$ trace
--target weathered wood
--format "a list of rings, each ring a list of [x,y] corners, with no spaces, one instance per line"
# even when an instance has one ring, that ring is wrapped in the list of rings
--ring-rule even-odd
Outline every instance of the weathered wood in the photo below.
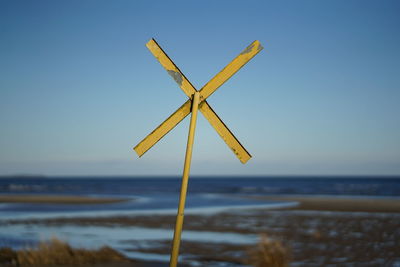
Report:
[[[201,100],[205,100],[207,98],[213,93],[231,77],[241,68],[248,62],[258,53],[263,49],[259,41],[256,40],[251,44],[235,58],[224,68],[216,75],[206,84],[202,88],[200,91],[201,95]]]
[[[263,49],[259,41],[255,41],[250,45],[215,76],[200,90],[200,102],[201,100],[200,110],[219,135],[239,159],[243,163],[245,163],[252,157],[243,146],[213,110],[205,100],[209,96],[214,92],[260,51]],[[186,95],[190,98],[197,90],[162,49],[154,39],[151,39],[146,45],[151,52],[177,83]],[[183,115],[178,109],[175,113],[174,119],[169,118],[165,121],[143,140],[134,148],[138,155],[141,156],[181,121],[178,120],[183,120],[188,114]]]
[[[241,162],[244,164],[251,158],[250,154],[233,134],[208,104],[205,100],[200,105],[199,109],[205,117],[224,141]]]
[[[170,261],[170,267],[177,267],[182,228],[183,226],[184,212],[188,183],[194,138],[198,109],[200,110],[209,122],[242,163],[246,163],[251,157],[251,156],[213,110],[206,101],[206,98],[214,92],[263,48],[257,40],[249,46],[206,84],[199,92],[196,89],[167,55],[153,38],[146,45],[151,52],[172,77],[177,82],[179,86],[189,98],[183,105],[138,144],[134,149],[139,156],[141,156],[171,130],[191,112],[192,113],[190,125],[184,167],[180,198],[176,220],[173,242]]]
[[[135,151],[140,157],[147,151],[155,144],[165,135],[170,131],[190,113],[191,104],[191,100],[188,100],[170,116],[154,130],[147,136],[137,145],[134,148]]]
[[[184,166],[180,197],[179,202],[174,233],[171,255],[170,262],[170,267],[176,267],[178,261],[179,249],[181,238],[181,234],[183,226],[184,217],[184,213],[188,184],[190,168],[192,155],[192,151],[194,140],[198,109],[200,96],[199,92],[196,92],[193,97],[191,115],[187,145]]]

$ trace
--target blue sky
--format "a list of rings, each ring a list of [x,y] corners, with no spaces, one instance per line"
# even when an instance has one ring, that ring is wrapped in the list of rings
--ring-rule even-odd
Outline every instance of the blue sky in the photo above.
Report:
[[[4,1],[0,2],[0,174],[90,175],[179,175],[182,171],[188,127],[188,117],[139,160],[132,148],[184,102],[187,98],[144,45],[153,36],[196,87],[200,88],[249,44],[257,38],[265,49],[207,100],[254,158],[243,166],[204,118],[199,115],[192,165],[192,175],[341,175],[400,175],[400,15],[400,2],[394,1],[103,1]]]

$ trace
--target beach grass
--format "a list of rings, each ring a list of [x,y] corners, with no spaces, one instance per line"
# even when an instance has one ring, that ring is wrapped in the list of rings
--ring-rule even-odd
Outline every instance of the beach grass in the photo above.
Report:
[[[102,267],[121,266],[133,267],[156,266],[151,263],[139,262],[131,260],[115,250],[107,246],[104,246],[98,249],[92,250],[80,248],[72,248],[69,244],[54,237],[49,240],[40,242],[37,246],[18,250],[14,250],[10,248],[0,248],[0,266],[14,267],[37,267],[41,266],[45,267],[68,266]],[[258,245],[251,247],[247,247],[248,254],[248,259],[239,260],[235,263],[245,263],[251,266],[258,267],[285,267],[289,266],[290,254],[288,249],[279,241],[269,239],[266,234],[263,234]],[[228,258],[219,258],[218,261],[225,260],[233,260]],[[200,249],[195,245],[193,249]],[[211,257],[207,260],[216,260]],[[206,256],[203,261],[207,261]]]
[[[56,238],[52,238],[51,240],[39,243],[36,247],[23,249],[15,251],[9,248],[0,248],[0,265],[4,267],[7,263],[10,266],[64,266],[62,265],[78,266],[91,264],[111,262],[115,263],[122,262],[129,262],[130,260],[110,247],[104,246],[95,250],[73,248],[68,244]]]
[[[291,256],[290,249],[280,241],[271,239],[266,234],[262,234],[258,245],[253,248],[249,249],[249,261],[248,263],[255,267],[288,267],[290,263]]]

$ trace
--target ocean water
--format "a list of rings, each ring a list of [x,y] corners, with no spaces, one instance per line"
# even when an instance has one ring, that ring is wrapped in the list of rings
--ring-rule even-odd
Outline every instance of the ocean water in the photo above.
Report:
[[[335,177],[316,176],[310,177],[278,177],[234,176],[198,177],[194,176],[189,179],[189,193],[217,193],[240,194],[318,194],[341,195],[396,196],[400,196],[400,176],[394,177],[379,176]],[[175,177],[61,177],[16,177],[0,177],[0,193],[5,194],[59,194],[88,195],[92,194],[105,195],[121,195],[157,193],[178,193],[180,189],[181,177]]]
[[[2,177],[0,181],[0,194],[77,195],[82,196],[128,198],[135,199],[132,201],[109,204],[81,205],[29,204],[24,203],[6,204],[0,204],[0,218],[50,214],[71,214],[75,212],[84,213],[119,212],[163,210],[175,210],[178,204],[181,181],[180,177],[55,177]],[[190,209],[238,206],[261,205],[267,203],[242,197],[244,196],[271,195],[329,195],[340,196],[396,197],[400,197],[400,177],[265,177],[217,177],[190,177],[186,207]]]

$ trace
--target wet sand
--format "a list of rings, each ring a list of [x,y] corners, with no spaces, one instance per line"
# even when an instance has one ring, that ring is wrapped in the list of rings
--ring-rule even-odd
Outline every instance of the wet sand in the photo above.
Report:
[[[99,198],[79,196],[65,196],[43,195],[0,195],[0,203],[27,203],[50,204],[100,204],[115,203],[127,201],[130,199],[114,198]]]
[[[265,196],[258,199],[281,201],[298,202],[299,206],[279,209],[266,209],[232,210],[210,215],[192,214],[185,216],[184,230],[202,231],[226,233],[237,233],[253,235],[266,235],[274,240],[280,240],[291,252],[292,262],[297,266],[343,266],[347,264],[358,266],[395,266],[400,260],[400,199],[386,199],[292,196]],[[136,216],[120,216],[89,218],[90,217],[17,220],[9,220],[2,223],[13,224],[39,224],[55,226],[76,225],[87,227],[93,226],[118,227],[133,226],[159,229],[173,229],[175,221],[175,215],[138,215]],[[200,262],[202,266],[213,266],[219,262],[229,262],[233,265],[248,263],[248,252],[257,245],[245,245],[224,243],[188,241],[182,240],[181,247],[181,255]],[[161,240],[152,240],[144,242],[139,240],[126,240],[132,247],[131,251],[168,255],[170,251],[171,241]],[[142,262],[140,266],[168,266],[149,262]],[[103,267],[112,267],[107,264]]]
[[[256,199],[265,200],[282,201],[297,202],[300,204],[298,206],[289,208],[295,210],[303,210],[326,211],[360,212],[400,212],[400,198],[384,198],[386,199],[378,198],[371,198],[359,197],[355,198],[320,196],[267,196],[263,197],[256,197]]]

